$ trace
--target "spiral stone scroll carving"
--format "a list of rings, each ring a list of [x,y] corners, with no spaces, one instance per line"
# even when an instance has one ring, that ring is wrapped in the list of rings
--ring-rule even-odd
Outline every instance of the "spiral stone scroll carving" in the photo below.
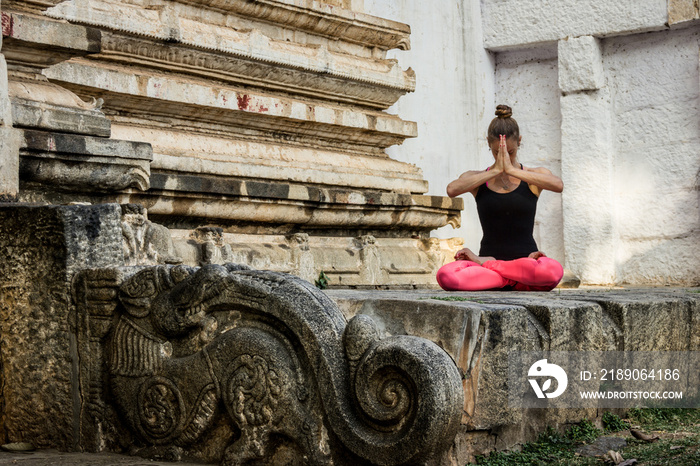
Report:
[[[350,321],[345,332],[346,354],[363,352],[353,372],[354,392],[357,402],[369,424],[378,432],[373,461],[380,464],[397,464],[428,456],[441,448],[447,448],[454,437],[461,416],[462,392],[459,374],[456,367],[448,355],[438,346],[423,338],[407,336],[396,336],[380,340],[378,330],[373,320],[369,316],[359,315]],[[387,445],[382,440],[393,437],[392,443]],[[440,409],[435,409],[434,403],[443,403]]]
[[[187,449],[225,418],[237,434],[219,458],[225,464],[243,464],[253,461],[274,461],[282,445],[287,445],[286,455],[295,455],[302,464],[344,464],[359,463],[389,465],[422,462],[449,447],[459,426],[463,401],[461,379],[453,361],[440,347],[425,339],[408,336],[381,337],[371,317],[359,315],[347,323],[338,308],[326,295],[299,278],[284,274],[253,270],[232,264],[192,268],[181,266],[157,266],[142,269],[122,283],[119,294],[122,310],[109,345],[111,390],[124,422],[144,445],[173,445]]]

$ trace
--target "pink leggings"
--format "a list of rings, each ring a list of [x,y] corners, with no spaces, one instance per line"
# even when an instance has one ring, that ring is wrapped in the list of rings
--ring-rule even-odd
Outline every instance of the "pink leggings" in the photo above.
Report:
[[[445,291],[477,291],[503,288],[509,286],[518,291],[549,291],[556,287],[563,275],[563,267],[556,260],[546,257],[541,257],[537,259],[524,258],[508,261],[494,260],[485,262],[481,265],[467,260],[459,260],[445,265],[438,270],[436,278],[438,283]]]

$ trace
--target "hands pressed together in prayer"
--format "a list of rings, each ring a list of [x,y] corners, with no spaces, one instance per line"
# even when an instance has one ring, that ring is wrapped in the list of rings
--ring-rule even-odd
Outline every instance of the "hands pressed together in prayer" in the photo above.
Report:
[[[505,135],[500,135],[499,144],[499,148],[498,152],[496,156],[496,160],[494,164],[491,169],[495,174],[499,175],[504,173],[509,175],[520,169],[520,167],[515,167],[512,163],[510,156],[508,152],[506,137]]]

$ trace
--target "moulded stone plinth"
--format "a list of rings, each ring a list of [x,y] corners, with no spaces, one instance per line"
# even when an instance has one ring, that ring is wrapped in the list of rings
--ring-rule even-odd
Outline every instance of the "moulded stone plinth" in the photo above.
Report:
[[[363,108],[348,107],[333,103],[306,101],[301,96],[273,95],[243,88],[239,85],[222,86],[219,82],[154,73],[149,69],[124,71],[121,67],[95,66],[91,61],[74,61],[57,65],[44,72],[50,79],[81,94],[99,97],[105,100],[105,112],[110,109],[148,121],[164,117],[193,120],[211,125],[227,125],[236,127],[235,134],[245,130],[278,133],[280,137],[303,141],[313,137],[317,139],[316,144],[330,146],[346,143],[350,145],[382,148],[401,143],[404,139],[416,136],[416,125],[389,114]]]
[[[243,232],[246,224],[256,224],[261,231],[267,228],[273,231],[283,225],[293,226],[292,230],[331,230],[352,232],[371,231],[392,231],[399,235],[426,232],[449,223],[457,225],[463,200],[434,196],[426,196],[364,190],[349,190],[337,188],[310,187],[297,184],[231,180],[196,176],[172,178],[153,175],[151,190],[146,193],[121,194],[117,197],[123,202],[143,204],[167,226],[192,223],[201,218],[209,218],[211,223],[220,224],[233,232]]]
[[[222,264],[228,262],[244,264],[257,269],[290,273],[313,283],[324,273],[329,287],[436,288],[435,273],[461,247],[461,243],[433,238],[424,239],[375,237],[370,235],[354,237],[343,237],[297,233],[282,235],[261,235],[224,233],[223,228],[201,227],[194,230],[171,230],[175,252],[184,264],[195,265],[210,263]]]
[[[102,111],[111,119],[112,137],[153,144],[149,192],[123,192],[108,196],[42,193],[32,188],[24,198],[142,204],[155,222],[195,235],[201,226],[222,228],[225,234],[290,236],[304,234],[338,244],[325,250],[315,247],[304,268],[283,266],[311,280],[322,270],[343,286],[433,286],[434,267],[445,260],[439,246],[423,244],[430,231],[448,224],[458,226],[462,202],[425,194],[429,188],[419,167],[387,157],[385,149],[417,135],[417,125],[385,111],[404,94],[415,90],[415,74],[387,57],[388,49],[409,47],[410,26],[363,14],[357,2],[300,2],[288,0],[267,0],[259,2],[184,1],[127,2],[115,0],[84,2],[69,0],[47,10],[45,16],[101,29],[99,53],[60,62],[42,72],[51,81],[86,99],[103,99]],[[278,238],[269,252],[258,251],[259,239],[229,245],[243,256],[256,257],[245,263],[272,262],[288,240]],[[360,246],[355,259],[341,247],[365,237],[396,239],[392,244]]]
[[[260,133],[254,138],[229,134],[224,138],[214,134],[180,131],[164,128],[152,128],[140,126],[120,119],[113,124],[113,137],[138,141],[150,141],[153,147],[154,159],[151,166],[153,174],[153,186],[183,191],[204,183],[224,189],[228,185],[237,186],[246,180],[275,181],[287,184],[311,185],[331,189],[364,189],[405,194],[427,192],[428,184],[423,178],[421,170],[415,166],[394,160],[383,154],[371,154],[343,151],[314,144],[307,145],[281,140],[275,132]],[[305,190],[304,185],[297,188]]]

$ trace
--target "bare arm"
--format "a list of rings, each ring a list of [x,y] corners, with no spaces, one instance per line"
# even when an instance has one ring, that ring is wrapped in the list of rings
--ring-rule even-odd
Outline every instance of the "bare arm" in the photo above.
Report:
[[[528,168],[522,169],[509,165],[505,171],[508,175],[519,179],[542,190],[549,190],[554,192],[561,193],[564,187],[562,180],[547,169],[542,167],[538,168]]]
[[[494,164],[490,169],[483,171],[469,171],[464,173],[457,179],[448,184],[447,189],[447,193],[449,197],[455,197],[464,193],[469,192],[475,196],[479,186],[495,178],[503,173],[506,168],[506,159],[510,162],[507,156],[507,151],[504,145],[506,140],[503,140],[501,148]]]
[[[520,168],[522,165],[516,167],[512,163],[507,149],[505,136],[502,136],[494,165],[489,170],[483,171],[469,171],[464,173],[457,179],[448,184],[447,189],[448,196],[454,197],[470,191],[475,196],[478,187],[504,173],[527,183],[532,191],[538,196],[542,190],[550,190],[558,193],[563,191],[563,183],[561,179],[553,174],[546,168]]]
[[[494,169],[486,171],[469,171],[464,173],[457,179],[448,184],[447,189],[447,193],[449,197],[455,197],[468,192],[475,194],[476,189],[483,184],[499,175],[501,173]]]

